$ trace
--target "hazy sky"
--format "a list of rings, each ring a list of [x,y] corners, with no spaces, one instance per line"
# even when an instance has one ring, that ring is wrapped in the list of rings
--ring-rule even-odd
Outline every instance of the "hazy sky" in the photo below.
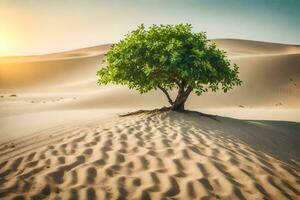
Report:
[[[148,25],[166,23],[174,24],[184,22],[191,23],[194,27],[194,31],[206,31],[209,38],[236,38],[274,42],[300,44],[300,0],[126,0],[22,0],[0,0],[0,56],[40,54],[91,46],[106,43],[117,42],[126,33],[141,23]]]

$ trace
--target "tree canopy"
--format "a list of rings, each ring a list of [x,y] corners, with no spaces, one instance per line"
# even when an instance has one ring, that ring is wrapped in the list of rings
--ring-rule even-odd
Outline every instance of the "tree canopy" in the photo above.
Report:
[[[105,65],[97,72],[98,80],[98,84],[105,84],[110,83],[126,85],[131,89],[135,89],[143,93],[158,89],[162,91],[167,97],[172,109],[177,110],[183,110],[185,102],[191,92],[199,95],[210,90],[215,91],[220,89],[226,92],[236,86],[240,85],[241,81],[238,76],[238,65],[230,63],[224,51],[217,48],[215,44],[207,39],[205,33],[201,32],[192,32],[192,26],[189,24],[167,25],[153,25],[147,28],[142,24],[136,29],[127,34],[125,38],[113,46],[107,53],[104,60]],[[178,94],[176,98],[172,99],[168,92],[173,89],[178,89]]]

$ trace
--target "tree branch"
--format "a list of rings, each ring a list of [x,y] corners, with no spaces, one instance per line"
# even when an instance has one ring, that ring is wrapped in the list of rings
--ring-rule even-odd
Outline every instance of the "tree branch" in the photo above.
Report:
[[[172,79],[178,86],[179,88],[181,84],[179,83],[181,82],[176,79],[177,78],[171,77],[171,81]]]
[[[187,96],[192,92],[193,88],[190,86],[188,86],[186,90],[185,92],[184,90],[185,95],[187,95]]]
[[[172,105],[174,104],[174,103],[166,89],[161,86],[158,86],[159,89],[165,94],[167,98],[169,103]]]

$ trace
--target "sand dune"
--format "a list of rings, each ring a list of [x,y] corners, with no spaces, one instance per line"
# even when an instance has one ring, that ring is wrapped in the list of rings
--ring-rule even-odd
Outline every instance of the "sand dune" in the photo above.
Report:
[[[221,48],[227,51],[232,62],[237,63],[240,67],[240,75],[244,83],[241,87],[237,88],[225,95],[221,93],[209,93],[199,97],[193,97],[188,104],[191,108],[196,109],[203,106],[236,106],[240,105],[247,106],[274,106],[281,105],[289,107],[299,107],[300,90],[298,86],[300,85],[300,46],[238,40],[216,40],[217,45]],[[6,93],[13,92],[17,93],[32,92],[41,92],[51,93],[77,92],[81,93],[94,91],[96,95],[101,87],[97,86],[95,74],[100,65],[103,58],[103,54],[108,50],[109,45],[95,47],[48,55],[31,57],[29,62],[24,58],[0,58],[0,91]],[[119,87],[120,96],[119,100],[124,98],[125,105],[128,98],[144,100],[138,93],[130,93],[126,87]],[[146,106],[154,106],[159,105],[164,95],[157,91],[151,101],[145,102]],[[91,95],[91,100],[97,98],[100,103],[103,100],[99,96]],[[238,50],[240,56],[234,56]],[[90,56],[81,56],[81,54],[85,54]],[[116,88],[108,86],[104,88]],[[111,92],[112,98],[115,93]],[[99,103],[99,106],[106,106]],[[105,93],[105,97],[110,94]],[[73,55],[71,58],[67,55]]]
[[[237,56],[235,57],[244,56],[249,56],[266,55],[295,54],[299,54],[300,50],[299,45],[290,45],[275,43],[271,43],[256,41],[247,40],[229,39],[215,39],[217,40],[213,40],[217,45],[220,48],[225,50],[231,56]]]
[[[96,80],[96,72],[100,66],[104,55],[111,46],[106,45],[46,55],[19,57],[0,57],[0,199],[174,199],[297,199],[300,195],[300,154],[299,150],[300,114],[300,67],[300,46],[241,40],[221,39],[215,41],[219,47],[225,50],[232,61],[240,66],[240,75],[244,85],[227,93],[207,93],[200,97],[192,96],[186,105],[190,109],[215,114],[220,116],[201,116],[195,113],[176,113],[170,112],[120,117],[116,114],[142,109],[151,109],[168,105],[165,97],[158,90],[142,95],[123,86],[98,86]],[[218,117],[223,115],[240,119]]]
[[[10,129],[7,117],[27,114],[34,112],[52,112],[64,110],[107,109],[150,109],[160,107],[168,104],[163,94],[159,91],[154,91],[148,94],[141,95],[135,91],[131,91],[125,86],[99,86],[96,82],[96,72],[100,66],[105,53],[111,45],[100,45],[100,46],[46,55],[23,57],[12,57],[0,58],[0,124],[5,122],[7,129],[1,131],[7,133],[11,130],[16,130],[12,122]],[[245,118],[300,121],[300,109],[299,105],[300,93],[300,59],[300,46],[269,43],[243,40],[223,39],[214,40],[219,47],[227,51],[229,58],[240,66],[240,76],[243,81],[243,85],[238,87],[224,95],[222,92],[214,93],[207,93],[199,97],[193,95],[187,103],[187,108],[195,110],[205,110],[222,115]],[[14,98],[9,97],[13,94],[18,96]]]
[[[101,45],[99,46],[64,52],[45,55],[37,56],[15,57],[0,57],[0,89],[11,89],[24,91],[23,90],[27,88],[30,92],[36,88],[40,90],[42,88],[52,88],[62,84],[67,84],[85,81],[88,80],[95,80],[95,74],[97,69],[101,64],[103,56],[111,46],[109,45]]]
[[[35,136],[21,138],[11,143],[1,144],[0,197],[7,197],[15,199],[23,199],[27,198],[40,199],[46,198],[55,199],[60,197],[64,199],[159,199],[163,198],[186,199],[296,199],[300,196],[299,178],[300,174],[299,163],[292,165],[281,162],[253,148],[236,138],[227,135],[220,131],[203,128],[198,122],[207,121],[217,122],[213,119],[199,116],[195,114],[172,113],[133,116],[115,119],[100,125],[98,121],[83,124],[53,128]],[[237,119],[234,123],[239,123]]]

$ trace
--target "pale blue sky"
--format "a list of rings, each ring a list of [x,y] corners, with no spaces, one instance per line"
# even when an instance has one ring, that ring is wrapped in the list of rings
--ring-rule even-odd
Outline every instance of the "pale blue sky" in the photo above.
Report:
[[[155,24],[173,24],[185,22],[190,23],[194,26],[194,31],[206,31],[209,38],[235,38],[285,43],[300,44],[300,0],[171,0],[106,0],[0,0],[0,56],[11,55],[21,55],[40,54],[115,42],[121,38],[129,31],[141,23],[148,25]]]

